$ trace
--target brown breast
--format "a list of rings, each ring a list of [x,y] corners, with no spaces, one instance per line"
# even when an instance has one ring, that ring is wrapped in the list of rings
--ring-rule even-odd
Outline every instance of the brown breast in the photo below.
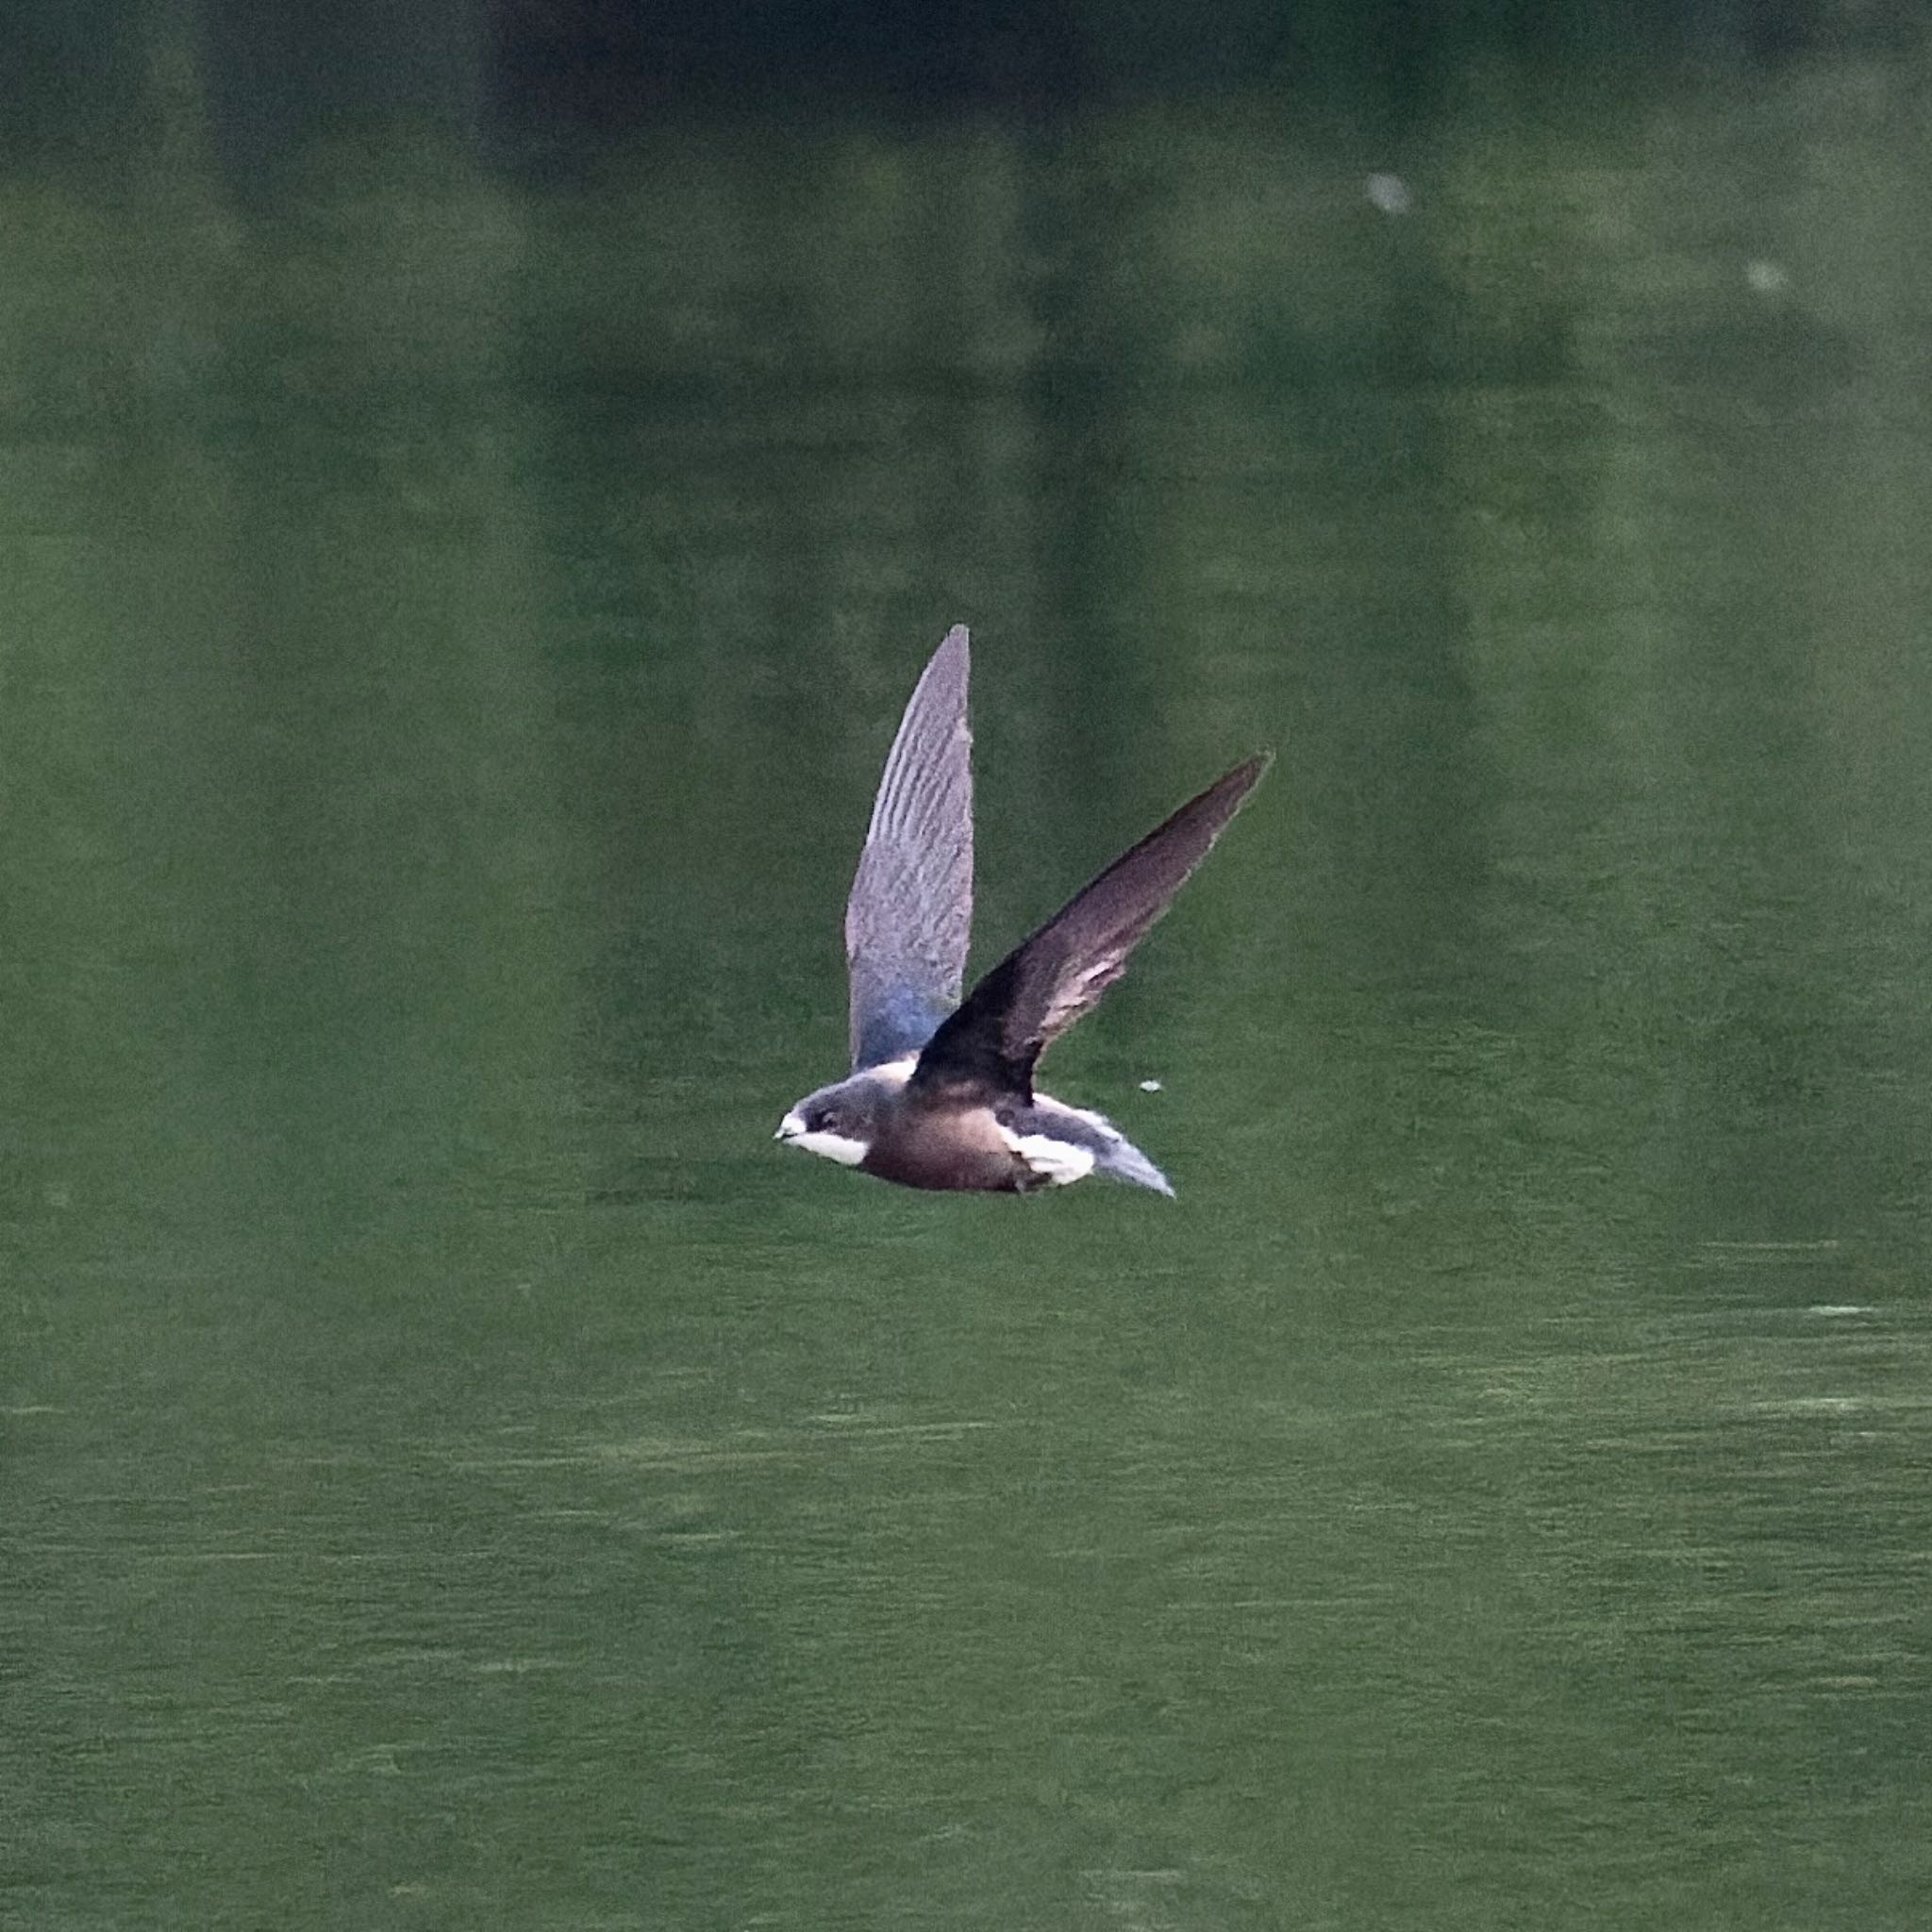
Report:
[[[880,1121],[860,1170],[905,1186],[943,1191],[1013,1191],[1026,1186],[1034,1176],[1007,1141],[991,1109],[983,1106],[951,1108],[915,1105],[894,1108]]]

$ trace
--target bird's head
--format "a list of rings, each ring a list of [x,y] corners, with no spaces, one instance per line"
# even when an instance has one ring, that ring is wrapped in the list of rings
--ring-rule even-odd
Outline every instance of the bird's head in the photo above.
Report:
[[[796,1102],[780,1122],[774,1138],[784,1143],[853,1167],[863,1161],[875,1135],[880,1108],[904,1083],[904,1076],[889,1078],[881,1069],[872,1069],[838,1083],[818,1090]]]

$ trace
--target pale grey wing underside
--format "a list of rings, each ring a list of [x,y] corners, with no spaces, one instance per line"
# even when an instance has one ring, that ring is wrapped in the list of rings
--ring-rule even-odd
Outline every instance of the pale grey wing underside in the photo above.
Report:
[[[970,657],[968,629],[958,625],[935,651],[911,696],[887,759],[846,911],[852,1062],[855,1071],[917,1052],[959,1000],[971,927],[974,858],[971,741],[967,711]]]

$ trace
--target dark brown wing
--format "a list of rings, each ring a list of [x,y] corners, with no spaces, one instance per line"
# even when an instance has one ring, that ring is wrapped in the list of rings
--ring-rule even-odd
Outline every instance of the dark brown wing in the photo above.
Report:
[[[973,881],[973,805],[967,702],[970,664],[968,629],[955,625],[931,658],[907,707],[884,769],[846,911],[852,1062],[855,1071],[917,1052],[959,1000],[971,925]]]
[[[1265,753],[1240,764],[1186,805],[1109,867],[979,981],[962,1005],[940,1026],[921,1055],[913,1080],[924,1088],[978,1081],[1030,1096],[1034,1065],[1043,1049],[1096,1005],[1106,989],[1122,976],[1130,955],[1214,843],[1272,760]]]

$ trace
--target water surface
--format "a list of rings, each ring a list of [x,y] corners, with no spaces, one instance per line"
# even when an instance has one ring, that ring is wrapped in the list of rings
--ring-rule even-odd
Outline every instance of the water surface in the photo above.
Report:
[[[1924,153],[1903,81],[1824,68],[1768,83],[1556,106],[1476,83],[1402,154],[1243,105],[1107,117],[1062,133],[682,130],[570,190],[510,189],[435,148],[325,151],[275,209],[235,213],[191,144],[121,198],[15,181],[0,329],[5,1261],[5,1915],[34,1926],[1916,1926],[1931,1889],[1925,1557],[1932,729]],[[984,958],[1218,769],[1270,741],[1275,772],[1102,1012],[1054,1055],[1055,1091],[1111,1111],[1177,1182],[1177,1204],[1095,1185],[1024,1203],[916,1197],[774,1149],[778,1112],[842,1065],[839,912],[885,744],[924,654],[953,620],[975,626]],[[1367,175],[1400,168],[1408,212],[1378,208]]]

